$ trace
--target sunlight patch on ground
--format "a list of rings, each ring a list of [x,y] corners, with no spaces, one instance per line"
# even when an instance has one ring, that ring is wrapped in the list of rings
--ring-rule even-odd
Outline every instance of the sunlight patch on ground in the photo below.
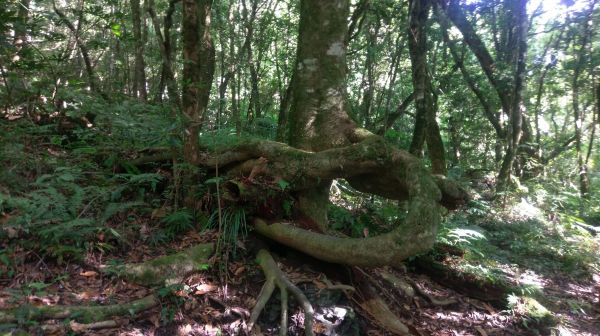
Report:
[[[545,278],[531,270],[525,270],[525,272],[520,274],[518,280],[518,281],[521,285],[532,286],[536,287],[541,289],[545,287],[547,281]]]
[[[522,198],[520,203],[515,205],[512,210],[513,214],[521,218],[525,218],[532,219],[539,218],[543,216],[543,212],[534,204],[529,202],[526,198]]]

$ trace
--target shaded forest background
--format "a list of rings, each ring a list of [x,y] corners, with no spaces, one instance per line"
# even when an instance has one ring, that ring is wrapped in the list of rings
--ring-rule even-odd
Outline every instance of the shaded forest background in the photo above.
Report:
[[[191,324],[197,334],[239,333],[243,328],[230,320],[261,324],[266,335],[289,326],[266,316],[273,299],[261,314],[258,280],[263,272],[285,290],[295,293],[275,270],[283,268],[296,285],[311,276],[318,290],[341,291],[337,286],[350,281],[362,299],[347,297],[361,317],[338,334],[392,333],[444,335],[452,329],[475,335],[550,334],[592,335],[598,332],[598,233],[600,229],[600,173],[597,135],[600,115],[599,41],[600,5],[597,1],[534,1],[516,0],[458,1],[336,0],[342,9],[336,12],[314,0],[185,0],[23,1],[0,0],[0,232],[1,330],[37,332],[132,332],[136,328],[172,334],[203,311],[204,323]],[[364,260],[341,261],[354,267],[350,278],[328,275],[336,284],[292,265],[304,258],[269,244],[286,262],[279,266],[260,253],[251,230],[328,262],[339,262],[328,239],[322,252],[307,253],[306,240],[287,244],[285,233],[276,232],[278,221],[293,222],[302,229],[366,240],[391,233],[411,220],[412,180],[399,187],[386,182],[372,186],[373,175],[395,174],[397,167],[364,174],[360,165],[322,172],[323,162],[338,163],[328,153],[363,164],[381,153],[380,162],[406,164],[417,157],[434,177],[423,178],[437,182],[445,208],[439,229],[434,224],[431,253],[429,241],[411,230],[405,235],[426,240],[392,271],[376,271],[373,277],[361,275]],[[88,311],[76,314],[18,313],[17,307],[129,302],[143,300],[112,315],[133,315],[151,308],[156,315],[125,322],[100,313],[98,319],[77,319]],[[211,256],[193,249],[193,257],[163,261],[178,270],[152,267],[152,280],[118,269],[202,244],[210,244]],[[306,80],[301,73],[314,65],[306,55],[344,56],[319,76],[340,90],[342,98],[318,90],[322,82]],[[383,297],[402,323],[398,326],[365,304],[369,297]],[[483,316],[433,320],[432,311],[450,316],[447,306],[462,312],[474,305]],[[65,283],[76,291],[88,288],[89,297],[63,299]],[[319,49],[319,41],[342,32],[344,42]],[[287,330],[292,334],[304,334],[309,326],[298,321]],[[151,290],[117,284],[116,276],[158,291]],[[339,29],[314,25],[326,14]],[[440,286],[434,294],[453,298],[446,302],[421,291]],[[79,322],[50,324],[37,321],[67,318]],[[364,145],[364,157],[342,150]],[[391,153],[410,153],[410,158],[393,161]],[[322,153],[321,161],[302,156],[304,152]],[[341,112],[321,112],[328,107],[340,103]],[[181,270],[175,285],[163,283]],[[227,313],[234,306],[245,308],[246,313]],[[351,128],[356,132],[339,141],[340,134]],[[187,295],[196,296],[194,304],[183,304]],[[315,107],[306,107],[311,97],[318,97]],[[483,303],[478,306],[464,298],[471,296]],[[211,276],[189,278],[192,271]],[[209,304],[219,313],[207,314]],[[309,310],[300,301],[299,313]],[[290,164],[281,169],[276,160]]]

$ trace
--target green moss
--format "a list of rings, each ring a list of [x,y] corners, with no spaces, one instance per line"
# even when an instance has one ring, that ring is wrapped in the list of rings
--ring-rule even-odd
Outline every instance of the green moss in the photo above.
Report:
[[[557,325],[558,321],[554,314],[535,299],[530,297],[526,297],[514,298],[516,297],[509,298],[509,302],[515,312],[519,313],[522,317],[522,322],[525,327],[533,331],[536,331],[542,334],[548,334],[551,328],[555,327]]]
[[[189,272],[206,270],[206,262],[212,254],[214,249],[214,244],[200,244],[178,253],[164,256],[140,264],[122,265],[107,269],[106,272],[115,274],[137,284],[148,286],[159,285],[171,280],[177,280]]]

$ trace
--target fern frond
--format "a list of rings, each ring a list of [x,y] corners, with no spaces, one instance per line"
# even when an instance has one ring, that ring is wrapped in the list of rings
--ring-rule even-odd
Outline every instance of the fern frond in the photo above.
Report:
[[[100,217],[99,220],[100,223],[105,223],[109,219],[115,215],[126,210],[147,205],[143,202],[136,201],[136,202],[113,203],[109,203]]]

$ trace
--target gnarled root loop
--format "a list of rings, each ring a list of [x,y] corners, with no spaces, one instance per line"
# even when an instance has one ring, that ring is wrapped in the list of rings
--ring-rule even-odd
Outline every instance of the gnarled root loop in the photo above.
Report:
[[[288,317],[288,292],[291,292],[296,298],[304,311],[304,324],[306,336],[313,336],[313,320],[314,310],[307,298],[298,287],[293,284],[278,267],[270,253],[266,249],[261,249],[257,255],[257,261],[265,274],[266,280],[257,299],[256,305],[252,311],[248,325],[248,331],[252,330],[260,314],[276,287],[280,288],[281,298],[281,315],[280,330],[279,334],[283,336],[287,335]]]

